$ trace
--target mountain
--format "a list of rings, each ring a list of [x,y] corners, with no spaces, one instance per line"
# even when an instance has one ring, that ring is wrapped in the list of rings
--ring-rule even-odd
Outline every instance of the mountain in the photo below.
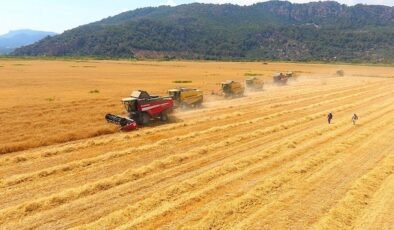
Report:
[[[355,61],[390,62],[394,60],[394,7],[374,5],[362,5],[348,6],[328,1],[303,4],[294,4],[283,1],[270,1],[249,6],[202,4],[196,3],[171,7],[167,6],[143,8],[127,12],[67,31],[60,35],[43,39],[37,43],[16,50],[13,54],[18,55],[83,56],[116,57],[139,57],[158,58],[167,57],[203,59],[259,59],[294,60],[332,60]]]
[[[10,53],[16,48],[32,44],[48,36],[52,36],[57,34],[50,32],[39,31],[29,30],[18,30],[14,31],[11,31],[8,33],[0,36],[0,54],[3,53]]]

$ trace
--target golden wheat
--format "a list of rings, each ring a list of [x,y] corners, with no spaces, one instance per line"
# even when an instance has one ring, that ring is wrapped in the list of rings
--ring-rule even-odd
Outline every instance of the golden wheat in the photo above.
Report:
[[[389,229],[393,224],[391,215],[394,210],[393,194],[394,114],[393,67],[288,63],[236,63],[228,62],[80,61],[10,60],[0,60],[0,123],[0,229],[62,229],[66,228],[89,229],[117,228],[128,229],[182,228],[187,229],[260,229],[351,228]],[[120,98],[128,96],[133,89],[145,89],[154,94],[165,95],[167,89],[176,86],[173,81],[186,81],[185,85],[204,89],[206,102],[202,109],[175,112],[171,123],[141,128],[135,132],[119,133],[117,127],[105,122],[103,117],[107,112],[123,114]],[[218,90],[220,82],[227,79],[243,81],[245,73],[258,72],[266,82],[265,91],[248,93],[246,97],[226,100],[210,92]],[[277,87],[270,84],[272,72],[296,71],[302,75],[285,87]],[[359,124],[353,125],[350,119],[355,111],[360,117]],[[334,113],[333,124],[327,125],[326,115],[329,111]],[[339,78],[334,75],[337,69],[345,70],[348,76]]]

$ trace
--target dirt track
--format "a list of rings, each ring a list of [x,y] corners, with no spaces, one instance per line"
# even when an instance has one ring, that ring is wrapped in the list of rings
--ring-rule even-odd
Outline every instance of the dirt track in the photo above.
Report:
[[[202,110],[175,112],[176,122],[164,125],[146,128],[130,133],[117,133],[0,155],[0,228],[11,229],[38,228],[47,229],[64,228],[91,229],[113,228],[126,229],[184,228],[189,229],[304,229],[310,227],[319,229],[348,228],[393,229],[394,191],[394,78],[327,77],[312,76],[302,78],[284,87],[268,86],[264,92],[250,93],[245,97],[231,100],[209,101]],[[360,119],[356,127],[351,124],[352,112],[358,113]],[[328,126],[325,117],[330,110],[334,115],[334,123]]]

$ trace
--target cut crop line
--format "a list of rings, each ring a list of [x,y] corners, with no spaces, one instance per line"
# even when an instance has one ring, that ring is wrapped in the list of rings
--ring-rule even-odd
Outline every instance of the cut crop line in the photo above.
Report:
[[[5,186],[10,186],[29,181],[31,181],[35,178],[39,178],[46,177],[60,173],[69,173],[69,171],[80,168],[85,168],[101,162],[108,163],[109,160],[126,156],[130,154],[136,154],[139,152],[145,152],[150,149],[154,149],[160,146],[170,143],[184,142],[185,140],[216,132],[220,132],[224,130],[242,126],[254,124],[271,119],[295,112],[300,111],[304,111],[310,108],[320,107],[322,103],[317,103],[305,107],[292,110],[288,110],[267,116],[261,117],[246,121],[218,127],[213,127],[207,130],[205,130],[167,139],[162,139],[154,144],[138,147],[134,147],[118,152],[109,152],[103,155],[89,159],[85,159],[78,162],[74,162],[49,168],[32,174],[20,175],[15,176],[3,181],[0,181],[0,187]],[[346,98],[352,98],[363,94],[356,94],[348,96],[324,101],[325,104],[343,100]],[[363,103],[364,100],[371,100],[386,96],[388,95],[375,95],[375,96],[365,99],[359,104]],[[344,107],[355,106],[353,105],[349,105]]]
[[[65,146],[63,147],[52,148],[53,146],[50,147],[51,150],[46,150],[39,148],[34,155],[28,152],[26,152],[32,155],[28,156],[25,151],[12,158],[0,158],[0,166],[3,166],[7,164],[21,162],[25,163],[30,160],[40,158],[46,158],[59,155],[60,154],[68,153],[85,148],[89,148],[93,145],[102,145],[110,143],[113,143],[113,139],[104,138],[99,138],[103,140],[88,140],[81,143],[78,141],[71,142],[72,147],[68,144],[61,144]],[[345,93],[354,93],[354,91],[359,91],[373,87],[369,85],[370,86],[359,88],[347,87],[343,90],[329,93],[329,91],[325,92],[321,92],[320,96],[310,97],[305,97],[308,95],[296,95],[303,99],[298,100],[287,103],[279,102],[281,103],[266,105],[268,103],[263,103],[267,107],[275,107],[275,108],[287,105],[294,105],[297,103],[303,103],[307,101],[312,101],[317,99],[322,101],[322,97],[327,98],[334,98],[339,96]],[[211,117],[206,118],[190,122],[185,122],[177,124],[171,124],[164,127],[154,128],[154,133],[165,132],[178,129],[185,126],[190,126],[202,124],[207,124],[207,122],[215,122],[228,119],[228,118],[246,115],[246,113],[242,112],[235,112],[235,113]],[[145,134],[153,132],[153,130],[146,131],[142,131],[133,135],[129,135],[130,138],[134,138],[142,136]],[[249,107],[254,104],[260,103],[263,101],[251,101],[254,103],[250,103],[241,106]],[[21,154],[23,154],[23,161],[18,160]],[[256,112],[248,112],[252,114]],[[262,100],[266,101],[267,99]]]
[[[325,183],[333,183],[327,179],[323,180],[321,179],[328,176],[335,180],[339,180],[336,174],[332,164],[340,164],[341,161],[347,162],[347,165],[358,165],[356,161],[358,161],[360,157],[358,154],[356,158],[351,158],[362,149],[370,145],[376,141],[392,133],[393,129],[386,129],[376,134],[372,134],[367,140],[359,144],[352,144],[351,148],[338,154],[338,159],[334,160],[325,161],[323,167],[309,176],[304,176],[302,180],[306,182],[302,187],[309,188],[322,188],[328,185]],[[238,222],[235,228],[244,229],[254,225],[259,219],[259,217],[271,215],[271,221],[275,221],[272,210],[278,210],[279,213],[282,210],[291,210],[298,213],[303,211],[291,207],[292,203],[288,201],[289,197],[292,197],[298,204],[304,202],[312,201],[310,196],[315,190],[303,189],[301,190],[292,190],[275,199],[275,202],[263,208],[256,206],[257,210],[253,211],[244,219]],[[319,198],[315,197],[315,199],[325,199],[325,195],[330,198],[330,191],[326,190]],[[363,159],[367,161],[371,157],[364,153]],[[342,145],[350,144],[350,142],[342,141]],[[315,177],[312,179],[307,179],[311,176]],[[314,212],[309,215],[316,215]],[[342,159],[346,157],[346,161]],[[356,169],[355,173],[360,169]],[[365,133],[369,131],[362,131]],[[384,157],[384,153],[381,155]],[[343,183],[342,179],[340,183]],[[386,127],[390,124],[389,122]],[[344,181],[348,179],[347,177]],[[377,130],[375,129],[370,131]]]
[[[357,217],[368,205],[371,198],[378,190],[385,179],[394,174],[394,155],[390,154],[381,164],[373,169],[368,173],[355,182],[353,186],[339,203],[329,211],[328,215],[322,218],[319,222],[314,225],[315,229],[326,229],[336,227],[334,228],[347,229],[353,229],[353,224]],[[392,147],[390,151],[394,151]]]
[[[172,156],[166,161],[162,161],[152,162],[152,164],[137,170],[128,170],[121,174],[95,183],[89,184],[77,189],[70,189],[60,194],[55,195],[37,200],[37,201],[19,205],[19,206],[4,210],[0,213],[0,217],[4,215],[7,216],[15,216],[23,215],[27,211],[31,213],[41,210],[51,208],[55,205],[63,204],[85,196],[94,194],[99,191],[107,190],[116,186],[135,180],[142,178],[156,169],[162,169],[172,165],[177,162],[182,162],[190,157],[189,154],[204,155],[208,151],[226,146],[228,142],[236,142],[245,138],[249,138],[251,136],[260,136],[265,134],[268,131],[263,129],[253,132],[253,135],[247,134],[243,134],[218,143],[213,145],[208,148],[205,146],[190,152],[187,156]],[[295,122],[302,123],[304,119],[307,121],[311,119],[307,117]],[[338,111],[343,110],[349,106],[344,106],[344,108],[338,108]],[[315,119],[321,116],[314,116]],[[33,206],[35,207],[34,209],[30,208]],[[269,131],[270,134],[273,131]],[[229,140],[233,138],[233,141]]]
[[[204,185],[208,184],[208,181],[210,180],[214,178],[218,178],[216,177],[220,175],[220,177],[227,174],[228,173],[233,171],[237,169],[237,167],[233,166],[228,169],[220,169],[216,170],[219,174],[216,176],[215,176],[210,173],[207,174],[208,178],[205,179],[206,181],[207,179],[209,180],[204,182],[205,183],[201,183],[202,184],[206,184]],[[261,160],[260,158],[260,161],[264,159],[266,158],[262,158]],[[192,186],[190,186],[195,188],[195,185]],[[247,159],[248,163],[250,159]],[[181,194],[177,194],[177,198],[179,195]],[[273,151],[275,152],[278,150]],[[199,184],[200,184],[200,183],[197,183]],[[166,197],[165,195],[164,197]],[[231,168],[233,169],[230,169]]]
[[[359,143],[370,135],[370,132],[362,132],[353,136],[345,143],[340,143],[336,144],[323,155],[318,155],[292,167],[286,173],[282,173],[276,177],[270,177],[269,182],[263,181],[250,191],[234,201],[227,205],[221,206],[220,210],[212,210],[211,215],[201,220],[199,225],[194,227],[200,228],[207,225],[212,228],[218,227],[222,227],[226,228],[227,224],[232,225],[225,220],[230,216],[236,216],[238,220],[244,219],[243,215],[248,216],[249,214],[249,209],[257,206],[261,208],[263,204],[260,202],[265,202],[270,201],[263,198],[271,194],[275,195],[283,185],[292,181],[296,182],[298,177],[304,177],[307,173],[310,174],[312,170],[325,163],[329,159],[340,153],[346,149],[349,148],[355,143]],[[378,130],[387,125],[388,120],[380,122],[379,126],[374,126],[374,130]],[[231,214],[227,213],[231,210]],[[374,120],[373,118],[368,120]],[[352,142],[352,145],[348,144]]]

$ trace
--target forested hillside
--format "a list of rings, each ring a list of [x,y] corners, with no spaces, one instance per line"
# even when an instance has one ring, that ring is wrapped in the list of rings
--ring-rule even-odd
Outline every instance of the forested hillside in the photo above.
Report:
[[[14,55],[81,56],[120,57],[219,59],[262,59],[285,60],[336,60],[349,61],[392,62],[394,58],[394,7],[381,6],[359,5],[351,7],[334,2],[318,2],[303,4],[296,4],[280,1],[271,1],[248,6],[201,4],[190,4],[173,7],[165,6],[154,8],[145,8],[127,12],[67,31],[61,35],[50,37],[32,45],[24,47],[15,51]]]

